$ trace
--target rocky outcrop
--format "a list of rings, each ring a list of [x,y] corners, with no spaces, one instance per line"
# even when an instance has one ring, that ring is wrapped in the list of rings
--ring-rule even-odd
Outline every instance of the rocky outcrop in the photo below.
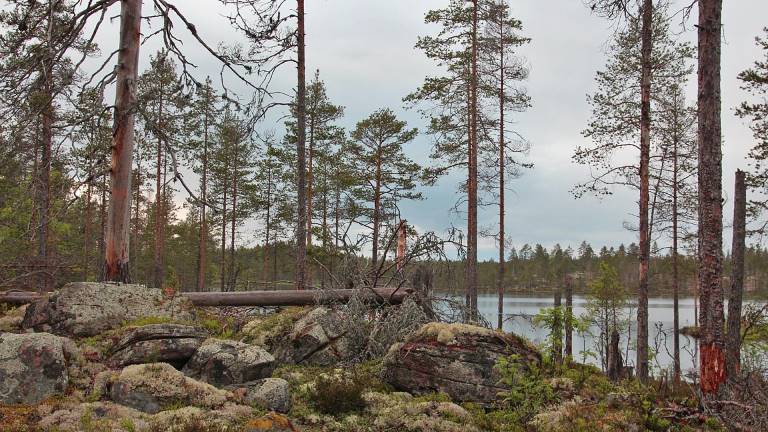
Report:
[[[191,302],[183,297],[166,298],[161,290],[149,288],[141,285],[75,282],[67,284],[60,290],[28,306],[22,324],[25,329],[33,328],[37,331],[47,331],[58,335],[84,337],[97,335],[103,332],[120,326],[129,321],[144,317],[159,317],[180,320],[189,320],[193,319]]]
[[[480,327],[461,324],[428,323],[403,343],[393,345],[384,360],[383,378],[396,388],[415,394],[442,392],[448,394],[453,401],[488,403],[492,402],[500,391],[508,390],[500,383],[501,377],[495,367],[498,360],[503,357],[515,356],[522,367],[531,363],[539,364],[541,360],[540,353],[525,340],[513,334],[503,333]]]
[[[275,358],[261,347],[231,340],[209,339],[204,342],[185,366],[182,371],[188,376],[219,387],[223,387],[235,384],[240,384],[264,378],[269,377],[276,366]]]
[[[206,330],[194,326],[166,323],[164,324],[152,324],[127,329],[111,349],[108,364],[119,367],[136,364],[159,362],[168,363],[181,369],[195,353],[205,339],[209,336]]]
[[[148,413],[155,413],[167,409],[185,406],[193,406],[207,408],[215,408],[223,405],[233,397],[231,393],[187,377],[167,363],[152,363],[140,365],[132,365],[125,368],[112,380],[110,387],[110,397],[115,402]]]
[[[274,352],[279,361],[286,363],[319,366],[328,366],[350,358],[355,352],[352,342],[346,336],[344,319],[339,312],[323,307],[318,307],[308,313],[295,323],[288,334],[279,340],[274,348]]]
[[[116,432],[144,431],[150,429],[149,420],[150,416],[137,410],[107,401],[100,402],[84,403],[63,407],[43,416],[37,425],[41,430],[50,431],[72,432],[86,430],[98,430]]]
[[[58,394],[63,394],[70,382],[70,372],[71,360],[77,356],[77,349],[71,340],[46,333],[19,334],[5,333],[0,333],[0,404],[35,404],[46,398]]]
[[[234,394],[241,396],[244,401],[249,404],[258,406],[271,411],[286,413],[291,409],[291,397],[289,384],[286,380],[279,378],[265,378],[263,379],[246,383],[237,387],[228,387]]]

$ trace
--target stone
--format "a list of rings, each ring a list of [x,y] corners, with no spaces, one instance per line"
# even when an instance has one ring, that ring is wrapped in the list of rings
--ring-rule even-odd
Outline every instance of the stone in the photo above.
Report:
[[[287,413],[291,407],[291,396],[289,383],[285,380],[280,378],[265,378],[260,380],[247,383],[237,386],[237,390],[230,388],[234,391],[244,391],[243,400],[249,404],[255,405],[270,411],[274,411],[282,413]]]
[[[83,337],[94,336],[121,326],[130,321],[146,317],[154,317],[184,321],[193,320],[192,303],[183,296],[171,298],[165,297],[161,290],[146,287],[142,285],[125,284],[76,282],[67,284],[63,288],[28,306],[22,324],[25,329],[31,328],[37,331],[48,331],[57,335]]]
[[[279,361],[291,364],[299,364],[311,366],[330,366],[344,360],[348,360],[354,353],[354,348],[350,342],[345,336],[344,325],[344,319],[339,312],[325,307],[317,307],[305,315],[295,323],[288,334],[281,338],[274,348],[274,352]]]
[[[147,364],[126,366],[115,378],[110,387],[110,396],[113,401],[140,411],[152,414],[168,409],[184,406],[193,406],[212,409],[223,405],[233,397],[231,393],[185,376],[171,365],[164,363],[153,363]]]
[[[51,396],[64,393],[70,383],[70,362],[76,354],[77,349],[71,340],[46,333],[13,334],[9,333],[0,333],[0,404],[34,404]]]
[[[22,324],[26,311],[27,305],[24,305],[13,309],[9,311],[4,315],[0,317],[0,332],[18,332],[22,330]]]
[[[138,364],[158,362],[169,363],[180,370],[195,353],[202,343],[209,335],[205,329],[187,325],[167,323],[162,324],[151,324],[127,329],[110,351],[109,364],[115,367],[121,367],[133,364]]]
[[[241,425],[249,418],[253,416],[253,409],[247,406],[228,403],[217,409],[212,410],[191,406],[159,412],[151,417],[150,422],[152,431],[238,431],[244,430]]]
[[[81,432],[86,427],[90,428],[85,430],[97,430],[117,432],[128,432],[149,430],[149,416],[137,410],[108,401],[83,403],[58,409],[51,413],[44,415],[37,425],[42,430],[52,430],[64,432]]]
[[[212,338],[205,341],[183,368],[183,372],[188,376],[219,387],[223,387],[235,384],[240,384],[264,378],[269,377],[276,367],[276,362],[274,357],[261,347],[236,341],[216,339]]]
[[[501,377],[495,366],[498,360],[503,357],[516,356],[518,362],[524,369],[529,364],[540,365],[542,356],[528,341],[513,334],[500,332],[480,327],[462,324],[428,323],[403,343],[399,343],[392,346],[383,361],[383,378],[396,389],[415,394],[438,392],[447,393],[455,402],[476,402],[488,405],[495,400],[498,393],[509,389],[501,383]]]

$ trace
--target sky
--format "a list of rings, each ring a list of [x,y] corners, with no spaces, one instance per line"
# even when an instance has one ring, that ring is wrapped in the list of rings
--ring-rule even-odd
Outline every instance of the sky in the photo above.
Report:
[[[636,234],[625,229],[624,222],[632,222],[637,214],[636,193],[618,188],[611,197],[601,199],[590,197],[574,199],[569,190],[578,182],[587,179],[588,169],[570,162],[575,146],[590,144],[581,134],[591,116],[585,95],[595,90],[594,75],[605,63],[605,48],[615,29],[610,22],[591,13],[581,0],[510,0],[512,15],[523,21],[523,34],[533,41],[518,50],[530,69],[530,77],[523,85],[533,100],[529,111],[515,114],[515,129],[531,143],[529,159],[536,166],[512,182],[512,191],[508,193],[506,225],[514,246],[539,243],[548,247],[558,244],[576,248],[584,239],[597,248],[636,241]],[[314,0],[306,2],[307,76],[318,70],[333,103],[345,106],[345,118],[339,123],[349,129],[378,108],[389,107],[411,126],[424,130],[425,123],[416,111],[403,109],[402,98],[422,84],[423,78],[440,72],[414,45],[418,37],[436,33],[437,27],[422,22],[428,9],[442,8],[448,0]],[[733,187],[733,172],[738,168],[747,168],[745,157],[754,140],[747,125],[733,114],[734,108],[747,97],[735,76],[762,56],[753,40],[768,23],[768,3],[764,0],[724,1],[722,63],[722,104],[724,194],[727,199]],[[423,190],[426,200],[401,203],[402,215],[419,230],[442,233],[452,225],[464,226],[464,217],[450,212],[458,197],[456,190],[462,174],[458,172]],[[179,7],[208,41],[244,42],[243,38],[228,27],[218,1],[178,2]],[[190,58],[198,65],[197,75],[218,75],[218,65],[184,35]],[[422,133],[405,150],[412,159],[426,166],[432,140]],[[492,239],[480,239],[478,258],[491,259],[498,253]],[[285,68],[274,83],[279,87],[290,88],[295,84],[295,69]],[[479,211],[479,226],[490,226],[498,222],[494,207]],[[99,41],[104,51],[114,42],[116,23],[102,30]],[[695,42],[695,10],[684,29],[680,28],[682,39]],[[148,66],[148,56],[159,48],[156,40],[142,47],[141,68]],[[264,121],[263,129],[283,129],[275,114]],[[727,225],[731,208],[728,200],[724,210]],[[695,89],[692,84],[687,97],[695,101]],[[726,250],[731,233],[725,230]],[[673,1],[672,10],[683,5]],[[244,231],[246,242],[254,242]]]

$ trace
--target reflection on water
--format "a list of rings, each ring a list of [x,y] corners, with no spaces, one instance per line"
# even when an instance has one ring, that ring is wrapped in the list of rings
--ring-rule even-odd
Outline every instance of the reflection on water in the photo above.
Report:
[[[549,297],[531,297],[511,295],[504,298],[504,330],[524,336],[537,344],[542,344],[546,339],[547,331],[532,324],[532,318],[543,308],[553,306],[553,299]],[[649,298],[649,344],[651,349],[658,347],[657,355],[652,361],[652,368],[672,368],[673,334],[673,298]],[[684,372],[695,369],[695,358],[696,348],[695,341],[691,338],[680,335],[681,351],[681,367]],[[497,323],[497,307],[498,303],[496,294],[478,294],[478,307],[481,314],[491,323]],[[636,331],[636,309],[633,304],[625,313],[631,313],[630,321],[632,321],[630,343],[627,347],[627,334],[623,335],[621,346],[626,363],[634,366],[635,354],[633,348]],[[679,303],[679,318],[681,327],[695,325],[694,298],[680,298]],[[580,351],[585,350],[597,351],[593,339],[590,335],[580,335],[574,332],[573,337],[573,353],[577,360],[581,360]],[[576,295],[573,299],[573,313],[577,317],[587,313],[585,297]],[[599,360],[592,358],[586,361],[599,366]],[[593,328],[592,333],[599,337],[599,330]]]

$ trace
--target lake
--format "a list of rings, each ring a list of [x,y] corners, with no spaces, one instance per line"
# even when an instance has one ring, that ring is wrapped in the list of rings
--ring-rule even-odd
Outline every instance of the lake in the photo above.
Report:
[[[651,365],[653,371],[658,374],[660,369],[671,369],[672,363],[673,335],[673,298],[651,297],[649,301],[649,345],[652,350],[658,345],[657,354]],[[505,319],[503,329],[523,336],[537,344],[543,344],[547,336],[547,331],[532,324],[532,318],[543,308],[554,306],[552,297],[509,295],[504,298]],[[684,376],[687,371],[695,370],[695,354],[698,349],[693,338],[681,335],[680,339],[681,351],[681,366]],[[497,307],[498,303],[496,294],[478,294],[478,307],[482,316],[495,326],[497,319]],[[680,328],[695,325],[694,302],[692,297],[679,299],[679,310]],[[573,332],[573,351],[576,361],[582,361],[580,351],[584,350],[585,344],[587,350],[597,351],[592,336],[583,336]],[[573,312],[576,317],[586,314],[586,299],[579,295],[573,295]],[[632,347],[627,347],[626,335],[623,336],[621,345],[626,364],[635,365],[635,353]],[[631,314],[631,344],[634,345],[636,330],[636,309],[634,305],[625,312]],[[599,366],[599,359],[591,358],[587,362]],[[592,332],[599,336],[599,330],[593,327]],[[565,307],[565,298],[562,303]]]

